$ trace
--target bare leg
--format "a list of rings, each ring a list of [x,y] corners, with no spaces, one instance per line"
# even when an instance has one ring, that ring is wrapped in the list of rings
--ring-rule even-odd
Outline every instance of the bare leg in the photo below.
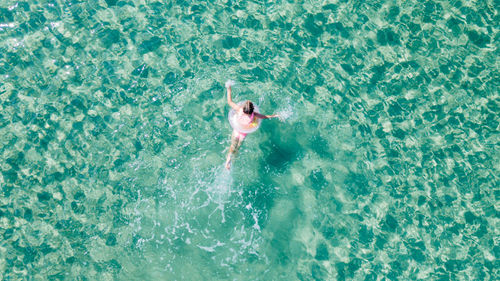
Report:
[[[236,153],[241,145],[243,138],[241,138],[239,133],[235,131],[233,131],[231,138],[231,144],[226,160],[225,166],[229,171],[231,164],[231,160],[232,156]]]

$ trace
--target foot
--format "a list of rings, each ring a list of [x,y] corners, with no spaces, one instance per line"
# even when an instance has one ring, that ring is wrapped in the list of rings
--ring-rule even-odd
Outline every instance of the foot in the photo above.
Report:
[[[225,164],[226,169],[229,170],[230,170],[231,164],[231,160],[229,157]]]

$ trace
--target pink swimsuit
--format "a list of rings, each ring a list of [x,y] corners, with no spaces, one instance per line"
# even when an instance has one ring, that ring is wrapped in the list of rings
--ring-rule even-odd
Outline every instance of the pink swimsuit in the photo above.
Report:
[[[253,122],[255,113],[253,112],[250,116],[250,117],[246,114],[244,114],[238,117],[238,121],[241,125],[246,126],[250,125]],[[239,132],[238,130],[234,129],[235,135],[236,133],[236,138],[238,138],[241,140],[242,140],[246,137],[247,133]]]

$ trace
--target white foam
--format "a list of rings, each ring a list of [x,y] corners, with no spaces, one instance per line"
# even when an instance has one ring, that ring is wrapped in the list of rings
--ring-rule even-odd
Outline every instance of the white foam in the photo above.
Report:
[[[217,243],[215,245],[211,246],[203,246],[197,245],[197,247],[208,252],[215,252],[215,248],[222,246],[223,246],[226,244],[219,241],[217,241]]]

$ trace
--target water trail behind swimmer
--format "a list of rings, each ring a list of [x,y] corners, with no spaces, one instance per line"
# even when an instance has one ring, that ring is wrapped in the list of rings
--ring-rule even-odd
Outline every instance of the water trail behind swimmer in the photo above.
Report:
[[[231,192],[231,186],[233,182],[233,179],[230,171],[227,170],[223,167],[219,167],[214,170],[214,179],[213,183],[208,186],[207,190],[207,194],[212,202],[218,205],[218,206],[210,216],[216,211],[220,209],[222,216],[222,222],[225,222],[224,209],[224,204],[228,203]]]
[[[231,185],[233,181],[233,179],[230,171],[227,170],[220,167],[215,170],[214,175],[214,181],[212,185],[213,187],[213,191],[222,194],[229,194],[230,192]]]

